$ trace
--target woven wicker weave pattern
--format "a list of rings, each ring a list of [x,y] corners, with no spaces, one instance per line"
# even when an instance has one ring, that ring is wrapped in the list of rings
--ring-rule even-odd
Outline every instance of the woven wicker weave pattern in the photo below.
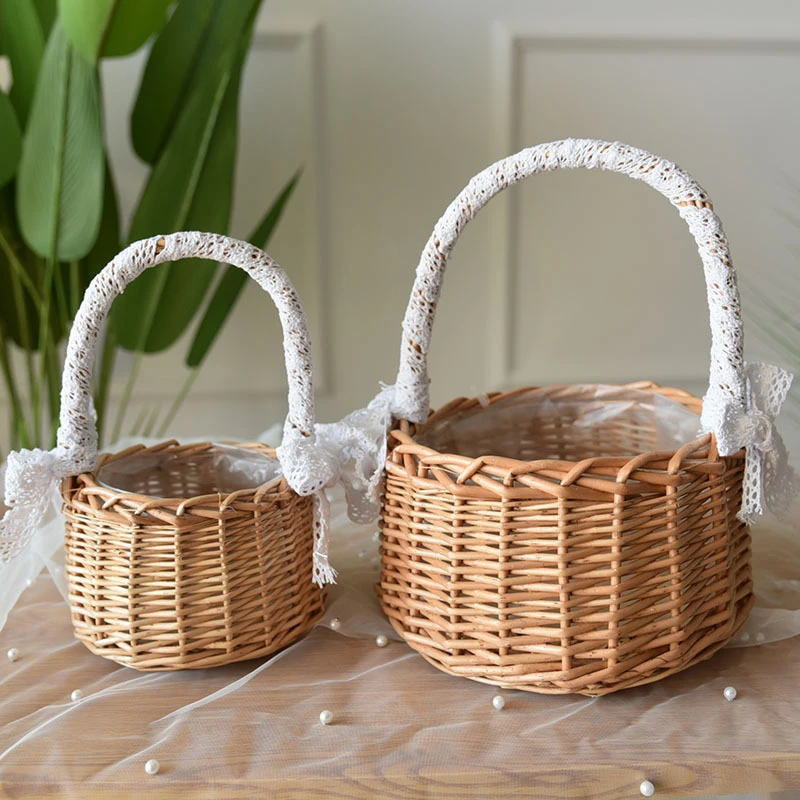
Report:
[[[139,670],[200,669],[267,655],[295,641],[323,614],[324,592],[312,583],[312,497],[298,497],[281,477],[256,489],[226,494],[210,493],[209,457],[214,447],[209,444],[180,446],[174,441],[148,448],[138,447],[100,460],[101,466],[145,450],[180,455],[184,470],[153,474],[138,493],[124,493],[102,486],[92,472],[66,479],[62,485],[66,523],[66,544],[69,599],[76,636],[94,653]],[[273,458],[275,451],[260,445],[252,445]]]
[[[486,428],[471,447],[482,452],[547,452],[555,457],[533,461],[494,457],[467,458],[419,444],[428,430],[457,413],[479,406],[479,400],[456,400],[417,428],[404,420],[391,436],[383,514],[383,571],[379,589],[382,605],[396,630],[415,649],[445,672],[497,685],[547,693],[603,694],[665,677],[712,655],[742,626],[753,603],[748,528],[737,520],[745,456],[718,457],[711,435],[705,435],[674,452],[641,452],[637,448],[656,436],[644,423],[633,431],[628,419],[595,427],[596,440],[587,442],[577,428],[558,424],[558,420],[526,430]],[[700,401],[684,392],[641,383],[635,387],[662,393],[699,412]],[[623,444],[623,456],[589,458],[590,453],[618,452]],[[577,395],[586,388],[553,387]],[[488,399],[493,404],[511,395],[494,395]],[[527,388],[512,395],[541,392]]]

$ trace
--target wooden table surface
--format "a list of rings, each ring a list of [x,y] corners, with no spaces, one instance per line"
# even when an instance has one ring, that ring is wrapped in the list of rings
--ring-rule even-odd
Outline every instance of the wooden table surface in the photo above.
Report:
[[[321,627],[253,676],[258,661],[209,671],[162,674],[137,674],[92,655],[72,638],[68,613],[49,577],[43,575],[25,593],[0,636],[1,649],[19,648],[19,660],[0,662],[0,797],[159,798],[473,798],[637,798],[643,778],[655,782],[657,798],[776,792],[800,798],[800,692],[797,679],[800,637],[764,646],[724,650],[708,662],[659,683],[596,699],[503,692],[508,705],[500,713],[492,707],[493,688],[441,674],[396,639],[379,649],[372,638],[350,638]],[[158,758],[162,768],[156,776],[145,775],[144,764],[148,758]],[[212,693],[249,674],[236,691],[221,697]],[[334,712],[335,723],[324,728],[317,718],[324,707]],[[722,697],[724,686],[735,685],[740,695],[732,704]],[[69,701],[75,687],[85,692],[79,703]]]

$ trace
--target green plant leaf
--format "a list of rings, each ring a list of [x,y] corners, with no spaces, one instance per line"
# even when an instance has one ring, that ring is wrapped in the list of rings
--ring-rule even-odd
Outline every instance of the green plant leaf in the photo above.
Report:
[[[69,296],[69,311],[72,318],[77,310],[88,284],[97,273],[111,261],[121,248],[121,232],[117,196],[110,165],[106,164],[101,222],[96,241],[90,252],[76,264],[62,265],[62,282],[70,287]]]
[[[111,171],[107,164],[105,172],[105,180],[103,192],[103,206],[99,233],[94,245],[84,260],[83,267],[83,290],[88,283],[120,250],[122,241],[117,194]]]
[[[0,91],[0,187],[4,186],[13,178],[16,173],[21,153],[21,131],[15,110],[8,96]]]
[[[248,275],[238,267],[228,266],[216,288],[195,333],[186,361],[187,366],[191,368],[199,367],[207,355],[233,309],[248,279]],[[248,238],[249,242],[261,248],[266,247],[300,178],[302,170],[298,170],[292,177],[274,201],[262,221]]]
[[[38,330],[38,310],[29,292],[24,285],[24,279],[19,273],[20,269],[36,287],[41,277],[36,272],[37,264],[29,251],[21,241],[16,225],[14,207],[13,184],[0,191],[0,324],[8,337],[19,347],[29,350],[37,350]]]
[[[213,63],[205,65],[203,81],[196,84],[147,183],[132,223],[129,238],[135,240],[160,233],[190,229],[226,232],[230,223],[238,132],[238,104],[241,73],[248,50],[255,15],[261,0],[225,4],[216,19],[215,36],[223,29],[228,44]],[[116,303],[112,320],[119,345],[127,349],[145,352],[157,352],[167,348],[183,333],[202,303],[217,266],[203,260],[190,260],[163,266],[140,277]],[[246,5],[250,15],[242,14]]]
[[[190,132],[180,126],[152,173],[132,223],[130,238],[135,240],[162,232],[188,229],[226,231],[230,222],[233,177],[236,151],[236,107],[238,84],[230,93],[225,81],[216,86],[216,95],[210,94],[214,107],[206,113],[204,99],[199,96],[187,108],[186,120],[197,119],[200,124]],[[193,259],[165,265],[142,275],[116,303],[113,317],[118,343],[126,349],[144,352],[158,352],[168,347],[181,335],[201,304],[216,269],[212,262]]]
[[[3,33],[3,45],[10,61],[13,79],[10,97],[22,126],[26,124],[33,101],[39,71],[45,48],[45,38],[35,4],[32,0],[0,0],[0,28]]]
[[[58,0],[58,10],[65,34],[70,43],[90,64],[95,65],[100,58],[126,55],[135,51],[165,25],[168,8],[175,0]]]
[[[153,44],[141,80],[131,119],[131,139],[135,153],[146,163],[155,164],[171,134],[183,105],[191,94],[193,85],[201,81],[208,64],[219,55],[213,51],[224,45],[224,39],[211,37],[212,21],[219,11],[220,0],[194,0],[179,3],[169,21]]]
[[[38,16],[43,34],[44,38],[48,38],[57,16],[57,0],[34,0],[34,4],[37,10]]]
[[[83,258],[92,248],[97,238],[102,213],[105,158],[100,109],[99,87],[96,72],[69,47],[57,23],[49,39],[23,143],[17,182],[17,209],[22,236],[33,251],[43,257],[67,261]]]

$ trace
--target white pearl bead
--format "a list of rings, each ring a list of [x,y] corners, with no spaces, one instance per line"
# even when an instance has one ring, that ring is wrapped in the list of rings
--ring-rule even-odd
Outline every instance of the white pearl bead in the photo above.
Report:
[[[321,723],[326,726],[331,724],[333,720],[333,715],[331,711],[327,710],[324,710],[320,713],[319,718]]]
[[[737,695],[737,691],[735,687],[731,686],[727,686],[723,692],[725,699],[731,702],[736,699]]]
[[[381,634],[376,637],[376,645],[381,648],[386,647],[388,643],[388,639],[385,635]]]
[[[10,648],[7,652],[7,657],[9,661],[13,663],[17,661],[19,657],[19,652],[17,648]]]
[[[160,764],[158,760],[154,759],[148,759],[145,764],[145,770],[148,775],[154,775],[158,773],[160,768]]]
[[[83,693],[80,689],[76,689],[72,691],[71,696],[71,702],[77,702],[83,698]]]
[[[363,549],[359,551],[358,555],[359,559],[363,560],[367,558],[368,552],[367,554],[367,550]]]
[[[652,797],[655,792],[655,787],[653,783],[649,780],[644,780],[640,785],[639,789],[641,794],[646,797]]]
[[[330,628],[333,630],[339,630],[341,626],[341,622],[340,618],[336,617],[330,621]]]
[[[499,711],[503,710],[505,706],[505,698],[501,695],[497,695],[493,697],[492,703],[495,709]]]
[[[756,642],[764,642],[765,638],[765,635],[760,632],[756,634],[755,638]]]
[[[750,639],[750,635],[748,632],[744,631],[738,637],[741,642],[748,642]]]

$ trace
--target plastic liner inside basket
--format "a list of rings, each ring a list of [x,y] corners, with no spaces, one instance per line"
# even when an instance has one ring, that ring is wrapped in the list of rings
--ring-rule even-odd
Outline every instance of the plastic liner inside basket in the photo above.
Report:
[[[418,443],[440,451],[478,458],[487,454],[526,461],[545,459],[574,460],[595,457],[632,457],[651,450],[675,450],[699,436],[700,422],[697,413],[680,402],[657,392],[624,386],[602,385],[564,385],[522,390],[488,399],[484,405],[471,405],[462,410],[435,416],[422,428],[416,439]]]
[[[262,451],[233,445],[206,443],[162,450],[144,449],[111,460],[98,470],[97,479],[100,484],[117,491],[139,494],[157,498],[194,497],[212,494],[225,494],[257,488],[281,477],[279,461]]]

